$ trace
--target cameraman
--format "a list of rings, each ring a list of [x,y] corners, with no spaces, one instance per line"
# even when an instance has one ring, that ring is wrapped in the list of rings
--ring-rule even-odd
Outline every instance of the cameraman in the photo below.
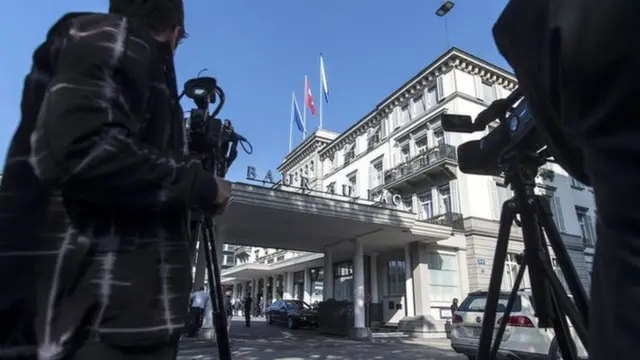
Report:
[[[191,284],[191,259],[193,250],[187,229],[189,208],[196,206],[214,215],[223,211],[230,196],[230,185],[203,169],[199,161],[187,156],[182,111],[179,105],[173,57],[178,44],[185,37],[183,0],[110,0],[109,14],[71,13],[64,16],[50,29],[45,41],[34,53],[32,69],[25,81],[22,100],[22,119],[10,145],[0,191],[0,288],[1,342],[5,344],[22,336],[34,335],[38,359],[175,359],[186,320]],[[6,329],[24,329],[23,334],[9,334]]]
[[[510,0],[493,29],[498,48],[514,69],[520,85],[535,118],[537,127],[547,140],[555,158],[571,175],[594,187],[597,209],[597,225],[598,239],[593,268],[589,325],[589,358],[593,360],[636,359],[640,357],[640,228],[640,122],[637,102],[640,97],[640,46],[638,42],[640,1],[618,0],[599,1],[595,0]]]

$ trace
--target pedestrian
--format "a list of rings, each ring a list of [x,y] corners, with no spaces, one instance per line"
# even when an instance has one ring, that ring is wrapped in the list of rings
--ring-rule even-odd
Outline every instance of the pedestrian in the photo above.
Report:
[[[252,306],[251,308],[252,302],[252,298],[249,296],[247,296],[244,302],[245,325],[245,326],[250,328],[251,318],[251,314]]]
[[[190,318],[189,327],[190,327],[188,336],[192,337],[196,337],[198,331],[202,326],[204,318],[205,309],[208,301],[209,301],[209,294],[206,293],[204,287],[200,287],[199,291],[194,292],[191,296],[190,303],[190,312],[189,310]]]
[[[231,324],[233,317],[233,307],[231,304],[231,295],[232,297],[231,291],[227,291],[225,295],[224,302],[224,309],[227,319],[227,328],[228,334],[230,334],[230,330]]]
[[[454,314],[458,309],[459,307],[458,304],[458,300],[457,298],[453,298],[452,303],[450,307],[451,313],[452,318]]]

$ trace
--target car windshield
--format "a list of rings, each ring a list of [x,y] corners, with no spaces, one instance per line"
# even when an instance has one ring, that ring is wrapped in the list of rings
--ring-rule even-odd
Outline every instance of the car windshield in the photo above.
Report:
[[[306,310],[311,310],[311,308],[309,305],[302,301],[286,301],[285,304],[286,308],[292,310],[303,310],[308,309]]]
[[[457,311],[466,312],[484,312],[486,306],[487,296],[485,293],[480,295],[471,295],[464,300],[460,306]],[[505,311],[509,296],[507,295],[500,295],[498,303],[497,312],[503,312]],[[512,312],[518,312],[522,310],[521,304],[521,300],[519,296],[517,296],[513,307]]]

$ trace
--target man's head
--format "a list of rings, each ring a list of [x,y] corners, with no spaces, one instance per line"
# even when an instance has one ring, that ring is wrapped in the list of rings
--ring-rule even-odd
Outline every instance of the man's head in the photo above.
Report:
[[[457,298],[453,298],[453,304],[457,304],[458,303],[458,299]]]
[[[199,291],[200,289],[200,291],[204,291],[205,289],[203,285],[202,287],[200,287]]]
[[[186,36],[184,21],[184,13],[183,0],[109,0],[109,12],[115,14],[121,15],[132,19],[147,26],[158,40],[169,42],[174,50],[177,46]]]

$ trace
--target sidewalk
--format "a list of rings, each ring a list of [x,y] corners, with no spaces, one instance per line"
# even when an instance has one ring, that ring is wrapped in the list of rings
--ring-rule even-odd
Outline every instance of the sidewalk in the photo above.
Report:
[[[382,342],[359,342],[337,337],[331,337],[320,335],[311,330],[300,329],[292,330],[275,325],[268,325],[259,319],[253,322],[251,328],[246,328],[240,319],[236,318],[232,323],[231,336],[233,344],[232,351],[234,360],[238,359],[255,360],[302,360],[306,359],[357,360],[407,360],[411,359],[430,360],[462,360],[467,358],[454,353],[448,346],[447,339],[386,339]],[[217,349],[213,341],[184,340],[182,344],[178,360],[210,360],[217,359]]]

